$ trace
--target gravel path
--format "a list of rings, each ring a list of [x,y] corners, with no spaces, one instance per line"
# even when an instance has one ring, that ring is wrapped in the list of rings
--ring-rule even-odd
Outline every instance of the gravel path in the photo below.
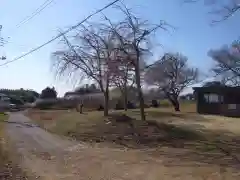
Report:
[[[30,119],[29,119],[20,113],[12,113],[9,118],[6,132],[12,142],[17,151],[21,156],[23,167],[31,171],[38,176],[47,178],[51,177],[54,179],[61,179],[58,177],[63,177],[67,176],[66,172],[67,173],[64,162],[65,162],[65,156],[68,148],[76,145],[75,142],[62,139],[59,137],[49,133],[42,129],[31,123]]]
[[[38,127],[31,123],[30,119],[19,113],[10,114],[9,122],[7,126],[7,133],[22,158],[22,166],[43,179],[85,179],[83,180],[92,179],[138,179],[144,175],[148,176],[148,172],[158,171],[157,166],[153,167],[158,162],[146,156],[138,157],[140,153],[130,152],[126,152],[123,150],[104,148],[91,147],[72,141],[58,137]],[[149,160],[156,163],[148,164]]]
[[[199,165],[195,163],[194,165],[186,163],[176,164],[170,159],[164,157],[160,157],[155,158],[137,150],[131,150],[97,147],[92,147],[62,138],[59,137],[47,132],[31,123],[29,119],[20,113],[11,113],[10,116],[6,131],[17,152],[21,155],[22,162],[21,166],[36,175],[39,179],[56,180],[60,179],[67,180],[115,180],[136,180],[183,179],[187,180],[197,179],[203,176],[205,176],[211,179],[222,179],[219,175],[219,168],[217,167]],[[227,174],[228,179],[235,179],[231,174],[231,172]]]

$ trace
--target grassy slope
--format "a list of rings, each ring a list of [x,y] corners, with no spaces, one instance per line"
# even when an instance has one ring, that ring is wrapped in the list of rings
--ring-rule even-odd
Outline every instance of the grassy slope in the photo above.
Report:
[[[156,158],[164,155],[164,158],[168,158],[178,162],[180,166],[188,167],[190,171],[194,171],[199,172],[198,167],[208,165],[210,171],[215,171],[215,168],[220,168],[220,174],[227,177],[227,179],[231,179],[232,175],[236,168],[236,164],[239,164],[237,157],[240,153],[240,123],[239,119],[233,118],[227,118],[216,116],[204,116],[194,113],[195,105],[191,104],[185,104],[182,108],[182,112],[178,113],[173,112],[172,108],[160,108],[154,109],[152,108],[146,109],[147,118],[149,125],[139,120],[140,116],[138,110],[133,110],[126,112],[127,116],[133,118],[131,125],[128,123],[117,123],[113,120],[123,113],[123,111],[114,112],[115,116],[111,116],[112,118],[107,119],[102,116],[102,112],[87,112],[82,115],[74,111],[30,111],[27,115],[47,130],[58,134],[72,137],[82,141],[101,144],[99,145],[120,147],[125,146],[136,149],[143,148],[148,151]],[[205,170],[200,174],[208,174]],[[185,165],[193,163],[193,165]]]
[[[195,108],[193,104],[185,104],[182,108],[182,112],[179,113],[173,112],[171,108],[160,108],[154,109],[152,108],[146,109],[147,120],[151,123],[149,125],[139,120],[140,115],[138,110],[131,110],[125,114],[133,119],[132,124],[124,123],[116,123],[114,120],[120,114],[126,113],[121,111],[116,112],[118,115],[110,118],[110,121],[102,116],[102,112],[87,112],[82,115],[74,111],[39,111],[35,110],[28,113],[28,116],[36,121],[41,126],[50,131],[61,135],[70,136],[82,141],[93,142],[112,142],[138,148],[142,146],[150,147],[158,145],[162,146],[167,141],[172,146],[186,146],[186,144],[194,144],[194,146],[201,140],[214,142],[220,139],[223,139],[227,141],[237,141],[240,136],[240,123],[238,119],[230,118],[226,118],[215,116],[204,116],[193,113]]]
[[[7,120],[8,116],[9,115],[0,114],[0,179],[13,180],[23,180],[27,179],[26,175],[22,171],[20,167],[18,166],[17,165],[15,161],[13,161],[13,159],[9,150],[8,149],[7,144],[5,140],[4,133],[4,124],[6,124],[2,122],[5,120]]]

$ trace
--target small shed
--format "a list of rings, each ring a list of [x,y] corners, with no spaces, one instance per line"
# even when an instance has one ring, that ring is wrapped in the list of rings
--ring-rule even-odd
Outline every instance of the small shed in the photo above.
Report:
[[[221,86],[218,85],[216,86],[196,87],[192,89],[194,89],[194,93],[197,103],[197,112],[201,114],[212,114],[219,115],[236,117],[240,117],[240,86],[236,87],[225,86],[221,85]]]

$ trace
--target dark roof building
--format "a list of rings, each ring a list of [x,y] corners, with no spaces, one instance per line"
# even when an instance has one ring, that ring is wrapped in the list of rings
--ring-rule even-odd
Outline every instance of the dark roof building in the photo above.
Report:
[[[197,87],[193,88],[194,90],[194,94],[197,101],[197,112],[203,114],[214,114],[228,116],[240,117],[240,87],[233,87],[221,85],[214,85],[216,86]]]

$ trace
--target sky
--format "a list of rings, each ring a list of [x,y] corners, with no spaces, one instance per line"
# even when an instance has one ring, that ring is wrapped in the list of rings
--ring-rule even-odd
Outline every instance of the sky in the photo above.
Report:
[[[216,17],[207,13],[211,10],[205,6],[203,2],[191,4],[183,4],[181,0],[126,0],[125,4],[130,8],[140,17],[153,23],[157,23],[163,20],[175,28],[169,28],[169,31],[161,31],[157,34],[154,42],[157,46],[154,52],[154,56],[148,60],[152,61],[165,52],[179,52],[188,57],[190,65],[198,68],[206,74],[213,65],[211,58],[206,53],[211,49],[217,49],[229,44],[238,39],[240,34],[239,13],[228,20],[217,24],[213,26],[210,25],[211,20],[216,19]],[[59,29],[64,30],[80,21],[91,13],[109,3],[111,0],[56,0],[38,15],[18,28],[15,26],[42,4],[46,0],[23,0],[19,1],[13,0],[0,0],[0,23],[3,27],[0,35],[8,41],[3,47],[0,47],[0,54],[7,57],[7,61],[19,56],[35,47],[44,43],[58,34]],[[0,66],[0,88],[14,89],[19,88],[33,89],[39,92],[47,86],[54,86],[60,96],[77,86],[75,82],[66,78],[56,78],[54,71],[52,67],[51,53],[57,50],[60,46],[60,40],[56,41],[25,57],[20,60],[5,66]],[[109,8],[104,13],[115,21],[122,16],[113,8]],[[96,16],[90,20],[93,22],[99,20],[99,16]],[[0,64],[5,63],[2,60]]]

